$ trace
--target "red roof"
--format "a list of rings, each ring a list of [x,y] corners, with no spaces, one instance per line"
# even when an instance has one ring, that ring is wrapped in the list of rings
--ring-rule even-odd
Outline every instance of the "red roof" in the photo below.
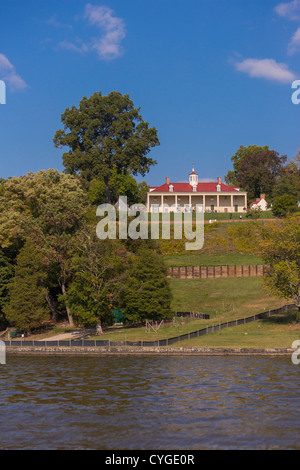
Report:
[[[192,186],[188,183],[170,183],[170,185],[164,184],[155,188],[151,193],[158,192],[166,192],[170,193],[169,186],[172,185],[173,187],[173,192],[193,192]],[[208,183],[198,183],[197,188],[197,192],[217,192],[217,188],[218,182],[210,182]],[[221,192],[229,192],[238,191],[239,188],[231,187],[221,183]]]
[[[257,199],[255,200],[257,201],[253,201],[250,205],[250,207],[255,204],[257,204],[263,199],[259,198]]]

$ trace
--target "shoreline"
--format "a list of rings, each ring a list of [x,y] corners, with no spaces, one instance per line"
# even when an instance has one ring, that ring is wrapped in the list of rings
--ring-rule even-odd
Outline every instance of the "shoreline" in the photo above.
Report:
[[[61,346],[44,347],[32,346],[6,346],[6,352],[7,356],[25,355],[38,355],[42,356],[53,355],[60,355],[65,356],[69,355],[114,356],[204,356],[290,356],[295,350],[291,348],[219,348],[194,347],[103,347]]]

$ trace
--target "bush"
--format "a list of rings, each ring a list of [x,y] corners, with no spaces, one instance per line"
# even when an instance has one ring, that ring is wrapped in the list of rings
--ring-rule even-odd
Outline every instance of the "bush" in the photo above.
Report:
[[[274,201],[273,206],[273,214],[277,217],[286,217],[287,215],[298,211],[298,208],[297,201],[294,196],[288,195],[278,196]]]

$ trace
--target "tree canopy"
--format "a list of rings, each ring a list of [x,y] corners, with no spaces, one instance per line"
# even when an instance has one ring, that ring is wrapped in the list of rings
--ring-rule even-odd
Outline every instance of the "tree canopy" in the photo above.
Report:
[[[225,178],[227,183],[242,187],[242,189],[248,192],[248,201],[254,200],[259,197],[262,193],[267,194],[268,198],[272,198],[273,190],[279,176],[282,175],[287,158],[287,156],[279,156],[279,153],[273,150],[270,150],[268,146],[261,147],[254,145],[247,147],[241,146],[236,153],[231,159],[233,164],[234,170],[230,170]]]
[[[148,245],[142,243],[133,255],[130,261],[127,278],[124,285],[122,296],[121,306],[127,320],[138,322],[148,320],[172,319],[171,302],[172,296],[167,277],[167,269],[160,255]]]
[[[270,223],[262,230],[262,234],[260,242],[260,247],[261,255],[268,267],[268,272],[265,281],[266,286],[270,289],[272,293],[289,300],[293,300],[296,306],[300,309],[300,213],[295,215]]]
[[[9,286],[10,297],[10,301],[4,308],[5,315],[10,324],[14,326],[19,330],[27,332],[34,328],[39,327],[43,321],[49,320],[50,316],[50,311],[46,299],[48,292],[46,285],[47,273],[43,264],[41,253],[37,251],[34,245],[31,241],[26,241],[25,245],[20,251],[16,259],[15,276]]]
[[[156,161],[147,156],[152,147],[159,145],[159,141],[155,127],[149,127],[149,123],[144,121],[140,113],[140,108],[136,108],[128,95],[123,95],[119,92],[112,92],[105,96],[100,92],[96,92],[90,98],[84,97],[80,102],[79,107],[74,106],[66,109],[61,118],[64,128],[57,131],[54,138],[56,148],[69,147],[69,151],[65,152],[62,157],[66,172],[72,174],[78,174],[88,183],[96,179],[104,182],[105,186],[106,203],[111,203],[111,189],[110,180],[114,171],[125,174],[130,173],[134,175],[145,175]]]
[[[77,177],[60,173],[56,170],[42,170],[37,173],[32,173],[19,177],[10,178],[2,186],[2,192],[0,196],[0,242],[2,247],[16,245],[21,247],[25,240],[29,238],[33,241],[35,246],[43,255],[42,259],[46,270],[53,271],[62,294],[65,295],[70,272],[71,255],[76,233],[84,223],[87,206],[87,195],[81,187]],[[72,319],[69,314],[69,320],[72,325]],[[69,313],[68,306],[65,310]]]

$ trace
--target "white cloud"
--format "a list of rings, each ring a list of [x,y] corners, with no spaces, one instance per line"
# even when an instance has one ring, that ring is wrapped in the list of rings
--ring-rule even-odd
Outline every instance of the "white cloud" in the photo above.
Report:
[[[279,16],[281,16],[289,19],[290,20],[296,21],[300,20],[300,0],[291,0],[293,1],[278,4],[275,8],[275,10]]]
[[[110,8],[103,6],[95,6],[88,3],[85,8],[84,17],[89,23],[89,25],[96,27],[99,32],[96,37],[87,42],[82,41],[77,38],[76,41],[60,41],[57,46],[58,48],[82,54],[95,51],[100,59],[105,60],[109,60],[117,58],[123,54],[123,50],[121,44],[126,35],[126,30],[124,20],[113,15],[114,13]],[[47,21],[54,26],[61,26],[61,23],[57,21],[55,17],[54,17]]]
[[[101,59],[113,59],[121,56],[123,53],[121,46],[122,41],[126,35],[125,25],[123,20],[115,16],[112,10],[104,6],[94,6],[87,3],[85,11],[85,18],[87,18],[90,24],[98,27],[104,33],[101,37],[94,39],[91,46],[97,53]]]
[[[298,51],[300,50],[300,28],[298,28],[292,37],[292,38],[288,46],[288,52],[289,54],[293,54]]]
[[[71,25],[62,23],[58,20],[57,19],[57,15],[55,15],[50,18],[50,19],[45,22],[48,24],[56,28],[65,28],[72,29],[73,27]]]
[[[74,52],[82,54],[83,53],[88,52],[88,46],[83,43],[78,45],[74,43],[67,41],[60,41],[57,46],[59,49],[63,49],[65,50]]]
[[[10,87],[13,91],[21,90],[26,88],[28,86],[27,85],[23,79],[17,74],[15,68],[8,59],[5,55],[0,53],[0,79],[4,80]]]
[[[261,78],[282,83],[288,83],[292,82],[295,78],[295,74],[289,70],[287,65],[282,63],[278,63],[273,59],[254,59],[250,58],[244,60],[240,62],[235,63],[235,66],[238,71],[243,72],[247,74],[251,77],[257,78]]]

